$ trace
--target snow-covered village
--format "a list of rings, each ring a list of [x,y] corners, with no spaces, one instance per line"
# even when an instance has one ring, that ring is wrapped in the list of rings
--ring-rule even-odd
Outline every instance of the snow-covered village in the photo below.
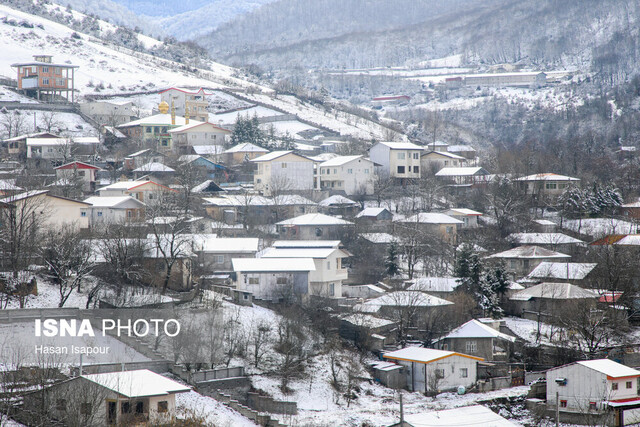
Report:
[[[182,2],[135,0],[0,0],[0,426],[201,426],[232,427],[623,426],[640,424],[640,82],[639,7],[635,1],[431,0],[190,0]]]

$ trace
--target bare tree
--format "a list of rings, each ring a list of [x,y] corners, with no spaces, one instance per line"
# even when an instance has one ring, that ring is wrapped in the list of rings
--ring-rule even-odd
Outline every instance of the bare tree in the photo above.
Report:
[[[57,111],[48,111],[41,114],[39,123],[40,123],[42,129],[47,132],[52,133],[50,132],[58,131],[63,124],[63,122],[59,120]]]
[[[24,133],[27,127],[26,120],[27,122],[27,116],[23,113],[18,110],[9,111],[4,108],[0,110],[0,125],[4,131],[6,138],[10,138],[21,135],[23,133]]]

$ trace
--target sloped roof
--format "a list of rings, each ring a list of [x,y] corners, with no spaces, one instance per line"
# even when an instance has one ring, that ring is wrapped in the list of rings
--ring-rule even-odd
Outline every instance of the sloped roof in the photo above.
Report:
[[[448,215],[458,215],[477,216],[481,216],[484,214],[481,212],[466,208],[452,208],[445,212],[452,212],[452,213]]]
[[[319,202],[318,205],[327,207],[334,205],[356,205],[358,203],[344,196],[340,195],[333,195]]]
[[[232,260],[233,270],[237,272],[306,272],[315,271],[315,264],[312,258],[233,258]]]
[[[460,407],[423,413],[418,413],[404,416],[405,422],[414,427],[469,427],[473,426],[492,427],[515,427],[519,425],[504,418],[490,409],[480,405],[471,405],[473,406]]]
[[[431,307],[452,305],[453,303],[440,298],[417,291],[395,291],[367,301],[361,304],[354,306],[354,311],[371,312],[377,312],[381,307],[385,306],[396,307],[401,306],[424,307]]]
[[[474,152],[477,150],[471,146],[467,145],[451,145],[446,149],[450,152]]]
[[[117,128],[123,128],[143,125],[154,126],[185,126],[185,118],[179,115],[175,115],[175,124],[172,124],[172,118],[171,114],[167,113],[168,114],[158,114],[150,116],[122,124],[118,125]],[[195,120],[190,120],[190,124],[201,124],[202,122]]]
[[[100,170],[100,168],[96,166],[86,163],[79,161],[74,161],[54,168],[54,170],[75,169],[73,168],[82,169],[89,169]]]
[[[398,222],[409,223],[439,224],[463,224],[463,221],[459,220],[448,215],[441,213],[427,212],[422,212],[404,219],[397,220]]]
[[[630,377],[635,376],[640,376],[640,371],[614,361],[609,359],[595,359],[597,360],[579,361],[576,363],[604,374],[612,378]]]
[[[213,123],[209,122],[204,122],[194,121],[190,120],[189,123],[169,130],[169,133],[179,133],[191,130],[197,127],[208,125],[216,129],[227,133],[231,133],[231,131],[227,129],[221,127]]]
[[[614,245],[631,246],[640,246],[640,234],[631,234],[623,237],[617,241],[613,243]]]
[[[388,211],[388,209],[387,208],[379,207],[367,207],[364,209],[356,215],[356,218],[367,217],[376,217],[381,213],[386,210]]]
[[[481,167],[444,167],[434,175],[439,177],[446,176],[452,176],[450,177],[459,176],[489,175],[488,171]]]
[[[347,257],[348,255],[343,250],[336,248],[268,248],[259,256],[262,258],[302,258],[325,259],[337,251],[341,257]]]
[[[250,253],[258,252],[259,242],[259,238],[227,238],[218,237],[204,240],[202,246],[202,250],[207,253],[239,253],[243,252]]]
[[[553,173],[542,173],[538,174],[534,174],[514,179],[517,181],[580,181],[580,179],[572,177],[561,175]]]
[[[408,347],[391,352],[384,353],[382,358],[389,359],[409,361],[428,364],[432,362],[453,356],[459,356],[481,361],[485,359],[482,358],[468,355],[451,351],[450,351],[419,347]]]
[[[572,237],[562,233],[512,233],[506,239],[518,244],[533,245],[548,244],[546,245],[567,244],[581,244],[586,243],[581,240]]]
[[[133,172],[175,172],[174,169],[161,163],[157,162],[149,162],[133,170]]]
[[[277,248],[334,248],[336,249],[340,247],[342,241],[336,240],[276,240],[272,245],[272,247]]]
[[[568,283],[542,283],[518,292],[517,292],[510,297],[510,300],[519,301],[527,301],[533,298],[541,298],[561,300],[580,299],[584,299],[595,298],[599,296],[596,292],[582,288],[578,286]]]
[[[582,280],[598,265],[595,263],[575,263],[545,262],[541,262],[527,277],[529,278],[573,280]]]
[[[424,150],[424,147],[408,142],[400,142],[382,141],[384,142],[379,142],[379,144],[389,147],[390,149],[415,150]]]
[[[394,236],[388,233],[360,233],[359,235],[366,240],[373,243],[387,243],[398,242],[401,240],[396,236]]]
[[[454,329],[448,334],[440,339],[440,340],[448,338],[495,338],[513,342],[517,339],[516,338],[503,333],[475,319],[473,319]]]
[[[194,145],[196,146],[192,146],[192,150],[198,154],[201,155],[215,155],[220,154],[224,152],[224,147],[220,145]]]
[[[426,153],[424,153],[420,156],[423,157],[433,154],[438,155],[449,158],[459,160],[466,160],[466,158],[449,152],[441,151],[430,151]]]
[[[310,213],[282,221],[278,222],[277,225],[311,225],[309,226],[318,225],[351,225],[354,223],[335,217],[318,213]]]
[[[291,150],[287,150],[289,151],[275,151],[271,152],[250,160],[252,162],[260,162],[271,161],[289,154],[292,154],[299,157],[312,161],[313,160],[307,158],[307,157],[302,156],[295,153]]]
[[[406,289],[411,291],[434,292],[452,292],[459,286],[458,279],[453,277],[421,277],[413,280],[411,285]]]
[[[191,388],[158,374],[146,369],[141,370],[113,372],[96,374],[82,375],[83,378],[106,388],[126,397],[130,398],[167,395],[173,393],[189,392]]]
[[[256,152],[267,153],[270,151],[266,149],[250,143],[240,143],[224,151],[224,153],[247,152]]]
[[[494,254],[487,257],[488,258],[503,258],[510,259],[508,258],[531,259],[544,259],[565,258],[569,258],[572,256],[537,246],[521,246],[512,249]]]
[[[144,203],[130,196],[116,196],[110,197],[94,196],[88,198],[83,201],[86,203],[90,203],[93,207],[112,208],[117,208],[121,205],[128,202],[132,202],[137,205],[141,207],[146,205]]]
[[[319,167],[324,167],[341,166],[355,160],[362,158],[364,159],[364,156],[360,155],[354,155],[350,156],[338,156],[326,161],[319,164]]]

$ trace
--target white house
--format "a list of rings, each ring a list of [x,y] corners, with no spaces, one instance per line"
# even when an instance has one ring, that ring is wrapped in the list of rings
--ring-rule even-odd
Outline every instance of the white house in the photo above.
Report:
[[[445,427],[478,426],[489,427],[517,427],[521,425],[510,421],[482,405],[473,405],[422,413],[415,413],[404,416],[404,424],[395,424],[389,427],[434,427],[432,426]]]
[[[260,238],[228,238],[214,237],[212,238],[201,239],[194,247],[194,252],[198,253],[201,257],[200,261],[205,270],[211,272],[232,271],[232,259],[237,258],[255,258],[260,246]]]
[[[101,168],[79,161],[75,161],[53,168],[56,172],[56,181],[60,183],[70,184],[75,183],[81,183],[82,187],[82,190],[87,192],[95,190],[95,185],[97,178],[97,173]]]
[[[382,173],[388,174],[390,177],[403,179],[410,178],[420,178],[421,174],[421,162],[420,158],[423,151],[423,147],[407,142],[380,142],[369,149],[370,159],[375,163],[381,165]]]
[[[86,209],[90,227],[94,227],[101,224],[109,223],[114,224],[135,221],[140,221],[144,219],[144,210],[145,204],[138,200],[130,196],[102,197],[94,196],[83,201],[91,205]]]
[[[445,167],[460,167],[466,165],[467,159],[456,154],[445,151],[431,151],[421,155],[421,163],[423,172],[427,174],[430,170],[433,174]]]
[[[340,239],[346,228],[353,225],[353,223],[339,218],[318,213],[311,213],[292,218],[276,223],[278,233],[281,238],[292,239],[310,240],[331,239]]]
[[[115,126],[131,121],[135,118],[134,107],[133,102],[129,101],[123,101],[119,102],[113,101],[90,101],[92,102],[80,103],[80,110],[86,115],[92,118],[102,125]]]
[[[580,361],[550,369],[546,373],[546,380],[547,406],[555,409],[556,393],[558,394],[559,412],[590,414],[600,414],[612,409],[616,414],[617,425],[627,425],[640,423],[640,409],[625,409],[625,407],[637,408],[640,403],[639,387],[640,383],[640,371],[607,359],[596,359],[598,360]]]
[[[161,199],[162,195],[167,192],[176,192],[173,189],[149,180],[141,180],[139,181],[120,181],[101,188],[97,190],[100,197],[126,196],[130,195],[140,201],[146,203]]]
[[[343,267],[342,260],[350,256],[347,252],[340,248],[340,242],[332,241],[276,241],[272,248],[268,248],[261,254],[261,258],[309,258],[314,260],[315,270],[310,272],[309,277],[309,294],[312,295],[334,298],[338,298],[342,296],[342,282],[348,278],[347,269]]]
[[[191,388],[148,370],[137,370],[81,375],[24,396],[25,403],[31,408],[37,408],[59,420],[66,420],[68,416],[74,417],[77,413],[84,417],[85,425],[137,425],[144,421],[155,425],[170,424],[174,421],[176,413],[175,394],[189,392]],[[76,418],[73,425],[80,425]],[[51,407],[42,408],[43,403]]]
[[[224,145],[232,132],[217,125],[209,122],[200,123],[196,122],[183,125],[169,130],[169,134],[172,136],[174,149],[186,153],[190,147],[197,146]]]
[[[196,90],[175,87],[164,90],[160,92],[161,97],[161,101],[165,102],[169,105],[173,104],[177,115],[183,116],[187,115],[187,109],[190,117],[203,122],[208,121],[209,115],[207,110],[208,104],[207,98],[210,94],[206,93],[202,87]]]
[[[383,358],[395,362],[404,367],[407,387],[410,391],[418,391],[428,393],[435,393],[446,390],[453,390],[461,386],[468,388],[477,382],[477,361],[483,361],[482,358],[456,352],[417,347],[408,347],[403,349],[383,354]]]
[[[355,156],[339,156],[319,164],[317,167],[317,175],[316,188],[321,190],[340,191],[347,195],[360,194],[365,195],[369,195],[373,194],[374,188],[374,163],[360,154]]]
[[[476,228],[479,226],[478,221],[479,217],[484,215],[480,212],[465,208],[452,208],[444,212],[445,214],[461,221],[462,221],[461,228]]]
[[[27,138],[26,142],[27,154],[27,158],[38,158],[56,161],[60,161],[75,155],[92,155],[96,153],[101,141],[96,137],[73,137],[71,138]]]
[[[276,301],[286,301],[296,297],[306,298],[309,294],[309,273],[315,270],[315,264],[312,258],[233,258],[232,262],[233,270],[236,276],[235,285],[236,290],[249,292],[257,299]]]
[[[314,187],[314,162],[309,158],[296,154],[292,151],[275,151],[255,158],[250,161],[257,164],[257,169],[254,174],[254,186],[256,190],[261,191],[264,195],[268,195],[284,191],[305,190],[312,190]]]
[[[541,173],[522,177],[515,179],[518,184],[526,190],[527,194],[536,195],[545,195],[556,196],[562,194],[569,186],[577,184],[580,180],[579,178],[570,177],[553,173]]]
[[[505,262],[505,267],[507,271],[517,277],[526,276],[536,267],[541,263],[547,261],[551,262],[558,261],[567,261],[571,256],[566,254],[554,251],[537,246],[521,246],[494,254],[487,257],[489,259],[501,260]]]

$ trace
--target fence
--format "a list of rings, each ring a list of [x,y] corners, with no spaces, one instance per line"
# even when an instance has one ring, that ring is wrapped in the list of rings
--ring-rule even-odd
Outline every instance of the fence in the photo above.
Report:
[[[172,364],[170,361],[164,360],[157,360],[155,361],[129,362],[123,363],[108,363],[87,365],[82,367],[83,374],[92,374],[114,372],[138,370],[143,369],[147,369],[154,372],[159,373],[169,372],[171,368]],[[72,376],[79,376],[79,367],[72,367],[70,370]]]

